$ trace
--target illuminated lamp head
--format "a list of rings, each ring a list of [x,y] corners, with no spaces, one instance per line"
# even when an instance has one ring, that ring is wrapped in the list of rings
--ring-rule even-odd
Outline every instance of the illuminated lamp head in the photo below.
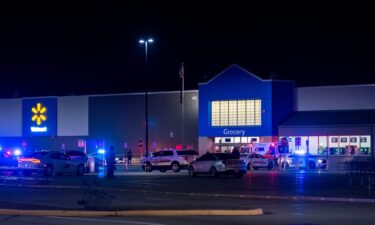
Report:
[[[15,157],[16,156],[20,156],[22,152],[21,151],[20,149],[15,149],[14,152]]]

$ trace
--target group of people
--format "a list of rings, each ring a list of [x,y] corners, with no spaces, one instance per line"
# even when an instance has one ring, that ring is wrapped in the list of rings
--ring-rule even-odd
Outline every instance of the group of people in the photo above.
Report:
[[[115,153],[114,146],[110,146],[109,151],[106,152],[105,156],[107,164],[107,178],[115,178],[114,174],[115,168]],[[130,165],[132,160],[132,159],[133,154],[130,148],[126,153],[126,165]]]

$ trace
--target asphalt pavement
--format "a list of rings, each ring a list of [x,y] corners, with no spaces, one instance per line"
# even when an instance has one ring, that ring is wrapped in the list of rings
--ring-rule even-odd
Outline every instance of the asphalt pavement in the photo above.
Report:
[[[108,203],[111,209],[174,208],[196,208],[196,204],[189,204],[190,200],[205,207],[223,208],[227,207],[242,208],[241,204],[223,204],[226,202],[230,202],[234,199],[257,200],[302,201],[353,202],[371,203],[375,202],[374,193],[374,185],[369,186],[366,179],[362,180],[358,177],[353,178],[351,185],[345,173],[335,173],[323,171],[268,171],[264,170],[248,172],[242,179],[231,177],[212,178],[208,176],[188,177],[186,170],[176,173],[169,171],[164,173],[157,171],[149,173],[144,172],[139,165],[131,165],[126,172],[123,167],[117,166],[116,179],[109,179],[101,174],[89,174],[82,176],[65,175],[61,176],[54,176],[48,184],[36,182],[32,180],[9,180],[2,186],[0,207],[7,202],[24,204],[22,208],[26,208],[32,203],[38,207],[46,206],[54,208],[69,209],[79,209],[83,206],[76,203],[82,199],[85,192],[89,189],[95,188],[99,194],[104,194],[101,201]],[[215,201],[225,201],[215,205]],[[207,203],[206,199],[211,199]]]
[[[90,210],[94,211],[113,210],[123,210],[127,211],[148,210],[240,210],[263,209],[264,215],[260,216],[218,216],[214,217],[202,216],[172,216],[160,218],[160,216],[133,216],[128,218],[104,217],[90,218],[92,217],[65,218],[45,216],[40,217],[16,216],[0,216],[1,224],[28,224],[43,221],[47,224],[103,224],[104,220],[108,225],[113,223],[154,225],[161,224],[355,224],[371,224],[375,219],[373,212],[375,208],[373,185],[368,186],[368,180],[355,177],[351,183],[345,173],[328,171],[285,171],[281,170],[273,171],[262,170],[256,171],[250,171],[241,179],[229,177],[212,178],[204,175],[192,178],[188,176],[186,170],[176,173],[169,171],[164,173],[157,171],[149,173],[144,172],[139,165],[130,165],[126,171],[124,166],[118,165],[115,179],[107,179],[102,172],[80,176],[65,175],[61,176],[54,176],[48,183],[35,181],[31,179],[25,180],[10,179],[0,184],[0,208],[5,209],[28,210],[70,210],[77,211]],[[88,190],[96,190],[102,197],[95,195],[85,195]],[[85,199],[87,204],[81,204]]]

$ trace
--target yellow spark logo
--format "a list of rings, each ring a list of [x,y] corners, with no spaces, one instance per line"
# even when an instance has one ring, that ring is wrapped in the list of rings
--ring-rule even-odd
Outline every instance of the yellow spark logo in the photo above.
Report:
[[[47,109],[46,107],[42,106],[42,104],[41,103],[37,103],[36,107],[32,107],[32,111],[34,114],[32,117],[32,121],[36,121],[37,125],[41,125],[42,121],[46,121],[47,119],[47,117],[43,114],[46,113]]]

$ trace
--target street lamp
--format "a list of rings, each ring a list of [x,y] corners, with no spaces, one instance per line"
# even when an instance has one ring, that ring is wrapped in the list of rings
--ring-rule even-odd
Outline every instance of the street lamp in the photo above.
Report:
[[[148,128],[149,124],[148,119],[148,46],[149,42],[150,44],[154,42],[155,41],[151,38],[146,39],[140,39],[139,42],[140,44],[145,46],[145,63],[146,61],[145,70],[146,68],[145,77],[145,84],[146,88],[145,93],[145,122],[146,130],[145,145],[146,155],[147,157],[149,152],[148,149]]]

